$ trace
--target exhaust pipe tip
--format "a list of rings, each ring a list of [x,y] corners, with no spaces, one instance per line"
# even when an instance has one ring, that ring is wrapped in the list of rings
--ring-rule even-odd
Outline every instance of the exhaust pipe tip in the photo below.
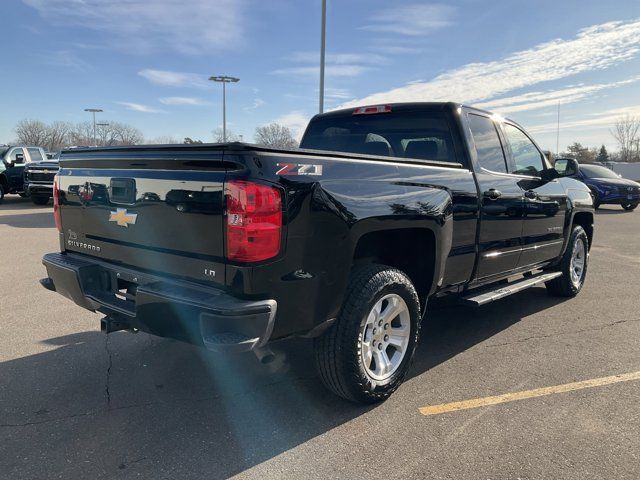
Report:
[[[256,357],[261,364],[269,364],[273,362],[276,358],[275,354],[270,348],[266,347],[257,347],[252,350],[256,356]]]

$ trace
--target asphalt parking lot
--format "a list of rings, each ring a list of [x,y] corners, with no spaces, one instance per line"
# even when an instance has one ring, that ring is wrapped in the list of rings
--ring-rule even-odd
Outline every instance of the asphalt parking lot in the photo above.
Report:
[[[640,478],[640,379],[640,213],[607,206],[599,211],[587,282],[579,297],[566,301],[547,296],[545,288],[534,288],[478,310],[452,306],[433,308],[423,329],[423,338],[408,381],[386,403],[371,407],[354,406],[330,395],[319,383],[312,366],[308,341],[298,340],[278,346],[279,358],[274,365],[260,365],[253,355],[219,356],[179,342],[121,332],[106,336],[99,333],[99,317],[38,286],[44,271],[39,258],[59,245],[50,207],[35,207],[27,200],[9,196],[0,207],[0,323],[0,479],[103,478],[193,479],[198,478],[422,478],[445,479]],[[487,406],[423,416],[422,407],[594,380],[594,385],[569,391],[551,389],[548,394]],[[624,374],[637,374],[626,381],[600,382],[596,379]]]

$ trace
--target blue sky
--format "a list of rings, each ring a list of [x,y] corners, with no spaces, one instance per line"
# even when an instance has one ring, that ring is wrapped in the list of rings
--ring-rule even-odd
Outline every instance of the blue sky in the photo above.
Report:
[[[227,74],[242,78],[228,89],[228,128],[251,141],[256,126],[277,120],[299,133],[318,107],[317,76],[320,0],[3,0],[0,10],[4,36],[0,52],[4,66],[0,82],[0,142],[12,141],[14,124],[21,119],[81,121],[90,119],[82,109],[93,106],[106,110],[98,119],[127,122],[139,128],[148,139],[164,136],[189,137],[212,141],[211,131],[221,125],[221,87],[206,80],[211,75]],[[556,104],[561,103],[561,149],[574,139],[588,145],[616,147],[608,128],[622,114],[640,115],[640,4],[639,0],[584,1],[494,1],[466,0],[451,2],[356,0],[328,1],[326,108],[395,101],[454,100],[486,107],[514,118],[528,128],[544,148],[555,150]]]

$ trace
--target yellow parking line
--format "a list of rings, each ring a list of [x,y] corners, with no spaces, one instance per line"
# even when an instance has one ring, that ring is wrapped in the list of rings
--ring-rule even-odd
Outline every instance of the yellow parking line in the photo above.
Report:
[[[635,372],[593,379],[571,383],[535,389],[467,400],[436,405],[425,406],[418,409],[422,415],[429,416],[461,410],[477,408],[509,402],[573,391],[578,390],[603,386],[628,381],[640,380],[640,371]]]

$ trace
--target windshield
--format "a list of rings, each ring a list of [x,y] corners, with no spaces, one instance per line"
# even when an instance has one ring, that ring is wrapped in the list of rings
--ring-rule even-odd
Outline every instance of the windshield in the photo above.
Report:
[[[605,167],[596,165],[580,165],[580,171],[588,178],[601,178],[618,179],[619,177],[616,173],[609,169]]]
[[[302,148],[395,157],[452,162],[456,161],[449,127],[443,112],[439,110],[425,110],[410,112],[406,111],[375,114],[371,115],[354,115],[350,113],[338,116],[330,115],[312,120],[300,146]]]

